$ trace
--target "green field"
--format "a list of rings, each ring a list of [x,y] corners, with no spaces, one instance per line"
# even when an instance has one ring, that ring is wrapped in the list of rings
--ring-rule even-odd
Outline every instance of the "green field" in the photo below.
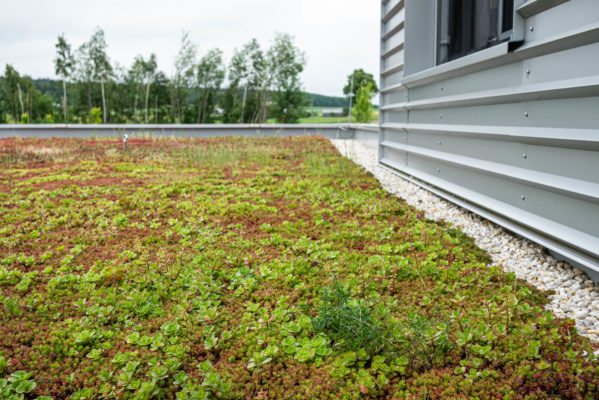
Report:
[[[326,117],[318,116],[316,117],[309,117],[300,119],[299,122],[301,124],[334,124],[339,123],[343,124],[348,122],[348,117]]]
[[[348,122],[348,117],[328,117],[317,116],[311,117],[301,118],[297,123],[304,124],[335,124],[339,123],[343,124]],[[273,124],[279,123],[274,119],[269,119],[266,123]]]
[[[328,117],[317,116],[313,117],[301,118],[299,121],[300,124],[338,124],[336,123],[347,124],[348,122],[348,117]],[[373,121],[370,123],[378,124],[378,112],[373,112]],[[271,124],[275,124],[278,122],[274,119],[269,119],[267,123]],[[353,117],[351,123],[355,123],[357,122]]]
[[[322,111],[327,110],[340,110],[343,108],[341,107],[309,107],[306,109],[308,112],[315,113],[322,113]]]

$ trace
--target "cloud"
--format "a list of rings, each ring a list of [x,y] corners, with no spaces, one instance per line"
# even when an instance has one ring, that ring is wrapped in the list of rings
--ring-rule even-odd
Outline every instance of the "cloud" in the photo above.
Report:
[[[182,31],[190,31],[192,40],[198,44],[200,54],[215,46],[223,49],[227,58],[231,56],[233,49],[256,37],[266,48],[276,31],[291,33],[296,37],[296,44],[308,55],[308,66],[302,78],[307,91],[340,96],[347,76],[355,68],[363,68],[377,76],[379,67],[379,4],[375,1],[353,0],[233,0],[218,2],[203,0],[144,1],[140,0],[105,0],[101,2],[84,0],[55,0],[51,2],[35,0],[23,0],[19,2],[0,0],[4,20],[0,27],[0,65],[7,63],[13,64],[19,72],[36,77],[54,77],[54,45],[59,34],[64,33],[74,49],[89,38],[96,26],[105,30],[110,59],[128,67],[136,55],[156,53],[160,69],[171,75]]]

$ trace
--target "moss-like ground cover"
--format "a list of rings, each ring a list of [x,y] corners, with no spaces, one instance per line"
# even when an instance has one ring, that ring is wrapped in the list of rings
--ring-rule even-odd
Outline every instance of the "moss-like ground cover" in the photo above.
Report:
[[[597,399],[599,370],[591,345],[577,335],[571,321],[558,320],[543,310],[545,296],[488,263],[488,257],[457,229],[430,221],[381,189],[377,181],[341,155],[323,138],[288,139],[132,140],[124,153],[118,140],[1,140],[0,149],[0,398],[153,399],[341,399],[366,398],[452,399]]]

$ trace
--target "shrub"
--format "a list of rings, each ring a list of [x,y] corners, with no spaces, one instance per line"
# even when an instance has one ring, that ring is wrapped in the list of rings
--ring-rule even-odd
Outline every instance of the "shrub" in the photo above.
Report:
[[[312,320],[315,331],[324,333],[336,341],[338,345],[352,351],[364,350],[371,356],[384,353],[392,357],[404,357],[414,370],[426,370],[432,368],[438,359],[451,350],[452,346],[448,336],[449,324],[427,316],[422,316],[415,313],[410,314],[405,322],[399,323],[392,323],[383,313],[382,309],[375,312],[372,306],[363,301],[352,299],[348,290],[340,283],[336,283],[330,287],[323,289],[321,296],[322,301],[318,316]]]
[[[92,124],[101,124],[102,122],[102,109],[98,107],[94,107],[91,111]],[[85,119],[88,124],[89,122],[90,124],[89,117]]]
[[[321,295],[322,302],[318,316],[312,320],[315,331],[325,333],[351,350],[364,349],[374,356],[392,345],[386,337],[387,333],[380,325],[369,306],[365,303],[351,298],[349,291],[340,283],[336,283],[331,287],[323,289]]]

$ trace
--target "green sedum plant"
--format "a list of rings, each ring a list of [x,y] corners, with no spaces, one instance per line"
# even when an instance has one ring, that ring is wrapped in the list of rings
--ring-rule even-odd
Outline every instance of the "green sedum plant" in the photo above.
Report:
[[[32,373],[28,373],[25,371],[18,371],[11,374],[5,379],[0,379],[0,398],[10,400],[14,400],[23,399],[25,394],[32,392],[37,386],[35,381],[31,379]]]
[[[335,399],[434,399],[589,400],[599,398],[596,347],[578,335],[572,321],[560,319],[543,309],[548,297],[501,270],[463,232],[447,223],[435,222],[384,191],[374,178],[340,155],[327,139],[315,137],[246,139],[242,138],[187,139],[131,136],[127,153],[112,139],[0,139],[0,360],[1,398],[31,400],[42,394],[57,399],[235,399],[254,398]]]

